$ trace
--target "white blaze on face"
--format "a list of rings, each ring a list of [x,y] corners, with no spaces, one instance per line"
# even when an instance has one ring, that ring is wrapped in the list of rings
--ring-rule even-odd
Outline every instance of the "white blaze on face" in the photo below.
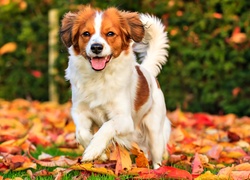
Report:
[[[106,64],[110,59],[111,57],[111,49],[107,42],[106,41],[101,35],[102,21],[102,12],[96,12],[96,15],[94,23],[95,23],[94,26],[95,32],[91,37],[89,42],[86,48],[87,55],[90,57],[90,60],[92,68],[96,70],[101,70],[105,68]],[[103,46],[103,51],[98,54],[96,54],[91,51],[91,46],[94,44],[99,44]]]

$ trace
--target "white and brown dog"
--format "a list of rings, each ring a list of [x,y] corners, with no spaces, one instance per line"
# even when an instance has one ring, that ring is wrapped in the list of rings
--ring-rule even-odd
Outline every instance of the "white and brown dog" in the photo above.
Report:
[[[63,19],[60,33],[62,41],[68,49],[70,55],[68,66],[66,70],[66,78],[70,81],[72,89],[72,115],[76,128],[76,139],[85,149],[83,154],[82,161],[89,161],[98,158],[105,160],[107,157],[104,152],[110,142],[114,141],[128,148],[131,148],[131,142],[136,142],[145,153],[150,155],[154,168],[158,168],[161,163],[162,157],[165,152],[171,129],[170,122],[166,116],[166,108],[163,94],[156,79],[162,65],[166,62],[168,43],[167,35],[162,24],[159,19],[150,15],[119,11],[115,8],[109,8],[104,11],[96,10],[90,7],[86,7],[75,13],[70,12],[65,14]],[[91,127],[93,123],[97,124],[100,128],[94,135],[91,131]],[[142,63],[138,65],[134,51],[138,52]]]

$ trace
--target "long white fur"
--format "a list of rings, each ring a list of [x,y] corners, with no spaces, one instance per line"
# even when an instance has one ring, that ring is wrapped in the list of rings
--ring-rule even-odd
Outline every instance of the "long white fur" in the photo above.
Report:
[[[97,72],[92,69],[89,62],[80,55],[76,55],[72,45],[69,49],[69,63],[66,72],[66,78],[70,81],[72,89],[72,108],[71,112],[76,128],[76,139],[85,149],[83,154],[82,161],[89,161],[98,158],[104,160],[107,158],[104,152],[110,142],[114,141],[129,148],[132,141],[136,141],[145,153],[150,152],[154,168],[158,168],[161,162],[164,151],[166,151],[166,144],[168,141],[171,129],[170,122],[166,116],[166,109],[163,94],[157,85],[155,77],[160,71],[161,65],[165,63],[167,54],[165,48],[168,48],[166,34],[163,27],[158,19],[148,15],[141,15],[142,22],[146,25],[145,28],[146,34],[143,42],[147,44],[148,48],[144,59],[140,69],[147,80],[150,90],[150,97],[137,113],[133,104],[135,100],[138,80],[138,75],[135,66],[138,65],[131,44],[128,52],[122,52],[120,56],[108,63],[104,70]],[[91,126],[93,122],[100,126],[100,128],[97,133],[93,135],[91,131]],[[137,50],[143,52],[142,46],[137,44]]]
[[[159,74],[162,67],[166,62],[167,60],[168,55],[168,51],[165,49],[169,48],[167,34],[167,32],[165,32],[165,28],[159,19],[155,17],[148,14],[140,14],[140,19],[144,25],[146,32],[145,30],[145,35],[141,43],[135,43],[134,50],[135,51],[139,53],[140,53],[140,59],[142,62],[142,66],[146,69],[155,77]]]

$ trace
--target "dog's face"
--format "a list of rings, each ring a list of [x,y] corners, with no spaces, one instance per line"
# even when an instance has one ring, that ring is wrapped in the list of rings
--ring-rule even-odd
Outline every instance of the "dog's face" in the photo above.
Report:
[[[72,13],[70,12],[65,15],[62,21],[62,26],[60,31],[62,40],[66,47],[69,47],[73,46],[76,55],[81,55],[87,60],[91,63],[91,67],[95,70],[103,70],[108,62],[113,58],[114,59],[120,55],[122,51],[127,51],[130,46],[131,39],[136,42],[140,42],[144,35],[144,29],[142,24],[137,13],[122,12],[117,10],[116,8],[110,8],[105,11],[100,11],[87,7],[82,10],[76,13]]]

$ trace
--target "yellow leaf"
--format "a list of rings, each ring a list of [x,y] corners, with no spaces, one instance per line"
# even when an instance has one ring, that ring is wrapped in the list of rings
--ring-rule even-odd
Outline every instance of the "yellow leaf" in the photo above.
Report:
[[[215,175],[210,172],[211,171],[205,171],[207,172],[201,175],[194,179],[197,180],[231,180],[231,178],[227,176],[223,175]]]
[[[223,152],[222,151],[221,156],[231,158],[236,158],[237,159],[242,157],[246,155],[241,152],[234,151],[236,152]]]
[[[95,166],[91,163],[83,163],[79,164],[76,164],[71,166],[70,169],[77,170],[84,170],[97,173],[109,175],[115,176],[114,172],[111,170],[107,169],[103,167],[93,167]]]
[[[14,180],[23,180],[23,178],[19,177],[15,177]]]
[[[0,48],[0,55],[2,55],[8,53],[14,52],[17,48],[17,44],[14,42],[10,42],[5,44]]]

